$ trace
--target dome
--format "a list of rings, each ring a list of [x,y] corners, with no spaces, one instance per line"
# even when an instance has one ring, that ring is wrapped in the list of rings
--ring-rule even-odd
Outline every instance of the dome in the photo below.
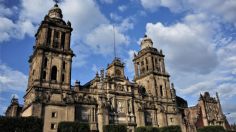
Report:
[[[146,35],[145,35],[141,42],[141,49],[143,49],[149,47],[153,47],[153,42],[151,38],[150,38]]]
[[[51,18],[63,19],[61,18],[63,17],[61,9],[59,8],[57,4],[55,4],[54,7],[49,10],[48,16]]]

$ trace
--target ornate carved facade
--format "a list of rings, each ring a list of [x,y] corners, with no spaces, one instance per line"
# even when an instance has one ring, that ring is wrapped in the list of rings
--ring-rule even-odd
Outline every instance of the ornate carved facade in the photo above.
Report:
[[[29,59],[30,67],[28,86],[24,98],[24,105],[20,114],[22,116],[35,116],[44,119],[44,132],[53,132],[57,131],[57,126],[60,121],[76,121],[89,123],[91,130],[103,132],[103,125],[114,124],[127,124],[129,131],[134,131],[135,127],[151,125],[150,126],[160,127],[172,125],[180,125],[183,131],[194,131],[196,127],[195,117],[202,114],[203,118],[203,126],[208,125],[213,125],[217,123],[224,126],[225,118],[220,107],[219,99],[215,100],[208,96],[201,96],[202,101],[193,110],[187,106],[187,102],[176,95],[174,85],[170,83],[169,76],[165,68],[164,56],[161,50],[154,48],[152,40],[145,35],[141,43],[141,49],[138,54],[134,54],[134,60],[135,74],[134,81],[129,81],[124,72],[124,64],[119,58],[115,58],[107,67],[106,70],[102,70],[90,81],[82,86],[77,80],[73,87],[71,84],[71,68],[73,52],[70,46],[70,38],[72,29],[70,22],[64,22],[62,12],[58,5],[55,5],[44,18],[36,34],[36,41],[33,54]]]

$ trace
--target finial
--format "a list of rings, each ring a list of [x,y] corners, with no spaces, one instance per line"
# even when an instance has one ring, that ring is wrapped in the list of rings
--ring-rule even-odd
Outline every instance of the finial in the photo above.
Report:
[[[67,21],[67,25],[71,27],[71,22],[69,21]]]
[[[171,83],[171,88],[174,89],[174,83]]]
[[[80,81],[76,80],[75,82],[75,86],[80,86]]]
[[[134,51],[133,56],[136,57],[136,53]]]
[[[219,96],[217,91],[216,94],[217,100],[219,100]]]
[[[58,6],[59,0],[52,0],[55,2],[55,6]]]

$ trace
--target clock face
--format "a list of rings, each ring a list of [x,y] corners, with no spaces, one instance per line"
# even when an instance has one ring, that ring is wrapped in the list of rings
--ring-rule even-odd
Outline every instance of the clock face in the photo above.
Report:
[[[115,72],[116,75],[119,76],[121,75],[121,71],[117,69]]]

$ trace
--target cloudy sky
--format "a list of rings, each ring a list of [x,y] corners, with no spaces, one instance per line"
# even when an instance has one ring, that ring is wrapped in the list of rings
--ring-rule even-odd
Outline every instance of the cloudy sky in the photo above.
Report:
[[[236,122],[236,18],[236,0],[133,0],[62,0],[59,5],[63,12],[63,19],[71,22],[74,29],[71,42],[72,48],[76,55],[73,59],[72,80],[72,85],[76,79],[85,83],[94,77],[96,72],[102,68],[106,68],[107,64],[113,60],[113,31],[116,34],[115,41],[116,39],[117,54],[126,65],[126,74],[131,80],[134,74],[132,61],[133,53],[139,51],[139,43],[141,38],[146,34],[153,39],[155,47],[163,50],[167,69],[171,76],[171,80],[175,85],[178,95],[188,100],[189,106],[196,104],[200,94],[205,91],[209,91],[211,95],[215,96],[215,92],[219,92],[220,97],[224,112],[227,116],[231,123]],[[22,104],[23,102],[23,96],[26,89],[29,67],[27,60],[32,53],[32,48],[34,44],[34,35],[40,23],[49,10],[54,4],[52,0],[0,0],[0,114],[3,114],[10,102],[11,96],[17,96]],[[113,24],[116,29],[113,30]]]

